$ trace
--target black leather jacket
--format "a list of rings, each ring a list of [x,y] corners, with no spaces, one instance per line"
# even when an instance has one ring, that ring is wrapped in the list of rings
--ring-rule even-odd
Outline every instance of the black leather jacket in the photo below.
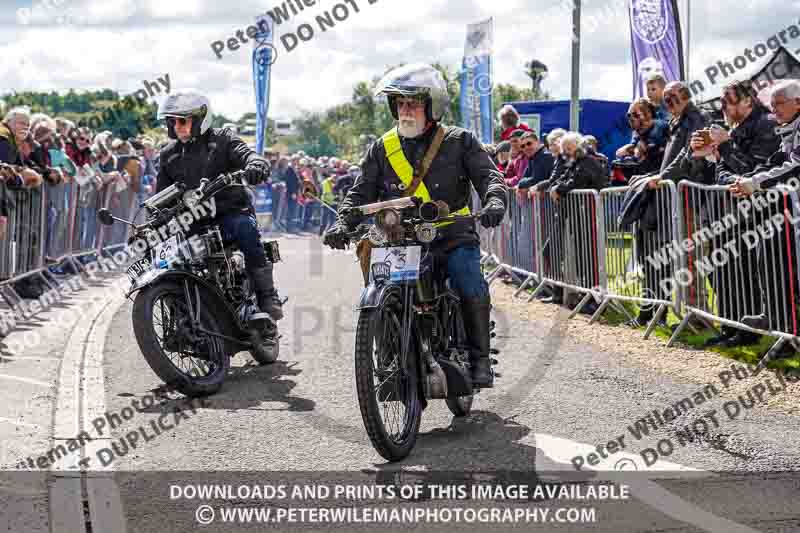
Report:
[[[502,173],[498,170],[487,151],[472,133],[459,127],[445,126],[444,140],[423,181],[432,199],[444,201],[452,213],[470,204],[472,186],[477,191],[484,205],[491,198],[498,198],[505,206],[507,192]],[[362,175],[354,182],[341,206],[340,210],[365,204],[403,197],[403,192],[399,188],[402,182],[392,168],[385,151],[382,140],[378,140],[370,146],[362,162]],[[465,244],[479,244],[474,222],[462,221],[440,228],[437,242],[448,249]],[[430,129],[414,139],[400,138],[403,151],[410,164],[415,167],[421,162],[432,140],[435,128]]]
[[[738,126],[731,131],[730,140],[720,145],[719,150],[721,159],[717,164],[717,181],[722,184],[732,184],[737,177],[751,172],[757,167],[766,163],[773,154],[781,149],[781,141],[776,132],[777,123],[770,115],[768,110],[759,106],[755,108],[747,118]]]
[[[182,182],[189,188],[197,188],[204,177],[212,180],[224,173],[254,168],[260,170],[264,180],[269,176],[270,168],[269,162],[259,156],[228,129],[209,129],[205,134],[187,143],[174,140],[161,150],[160,157],[160,167],[157,179],[157,192],[177,182]],[[223,215],[231,212],[247,210],[254,212],[252,197],[244,187],[233,187],[218,193],[215,197],[218,215]]]

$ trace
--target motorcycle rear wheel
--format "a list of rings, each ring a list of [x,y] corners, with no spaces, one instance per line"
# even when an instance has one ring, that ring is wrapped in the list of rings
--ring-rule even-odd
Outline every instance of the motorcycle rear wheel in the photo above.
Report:
[[[161,283],[149,287],[139,292],[134,302],[132,316],[134,333],[141,351],[149,366],[164,383],[189,397],[207,396],[219,391],[229,369],[230,359],[224,350],[224,344],[220,338],[205,334],[199,335],[200,343],[192,344],[179,339],[177,324],[189,318],[183,287],[175,283]],[[207,307],[201,307],[200,322],[205,329],[215,332],[221,331],[218,323]],[[190,367],[186,368],[183,364],[188,358]]]
[[[365,309],[360,312],[356,333],[355,352],[355,372],[357,395],[364,425],[375,450],[386,460],[393,462],[401,460],[409,455],[416,442],[422,414],[416,360],[416,354],[413,350],[408,354],[406,368],[400,368],[400,352],[402,328],[402,306],[397,296],[389,296],[382,305],[374,309]]]

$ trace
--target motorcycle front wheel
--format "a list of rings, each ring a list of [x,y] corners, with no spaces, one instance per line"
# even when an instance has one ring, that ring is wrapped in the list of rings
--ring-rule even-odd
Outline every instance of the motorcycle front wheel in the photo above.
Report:
[[[135,337],[148,365],[165,384],[190,397],[211,395],[219,391],[229,368],[230,362],[229,356],[224,352],[224,344],[220,338],[204,333],[193,335],[190,328],[191,317],[182,285],[174,283],[161,283],[149,287],[139,292],[134,302],[132,315]],[[218,323],[207,307],[201,305],[200,324],[204,329],[214,332],[221,331]],[[197,302],[192,302],[192,308],[196,310]]]
[[[364,425],[373,446],[382,457],[392,462],[401,460],[408,456],[415,444],[421,420],[422,407],[420,402],[415,352],[409,353],[405,367],[401,366],[402,305],[397,295],[390,295],[382,305],[374,309],[365,309],[360,312],[356,333],[355,352],[355,372],[357,395]]]

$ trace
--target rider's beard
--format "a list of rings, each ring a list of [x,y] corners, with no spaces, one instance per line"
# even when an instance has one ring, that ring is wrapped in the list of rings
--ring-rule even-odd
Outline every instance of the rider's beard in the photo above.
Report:
[[[422,134],[425,125],[412,118],[400,117],[398,124],[398,129],[401,136],[408,138],[415,138]]]

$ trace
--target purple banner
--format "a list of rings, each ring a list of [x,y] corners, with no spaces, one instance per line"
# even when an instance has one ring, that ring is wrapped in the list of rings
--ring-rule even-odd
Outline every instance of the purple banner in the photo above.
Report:
[[[632,44],[634,99],[647,95],[646,82],[647,77],[656,72],[662,74],[668,82],[672,81],[685,80],[682,40],[677,0],[631,0],[629,8]]]

